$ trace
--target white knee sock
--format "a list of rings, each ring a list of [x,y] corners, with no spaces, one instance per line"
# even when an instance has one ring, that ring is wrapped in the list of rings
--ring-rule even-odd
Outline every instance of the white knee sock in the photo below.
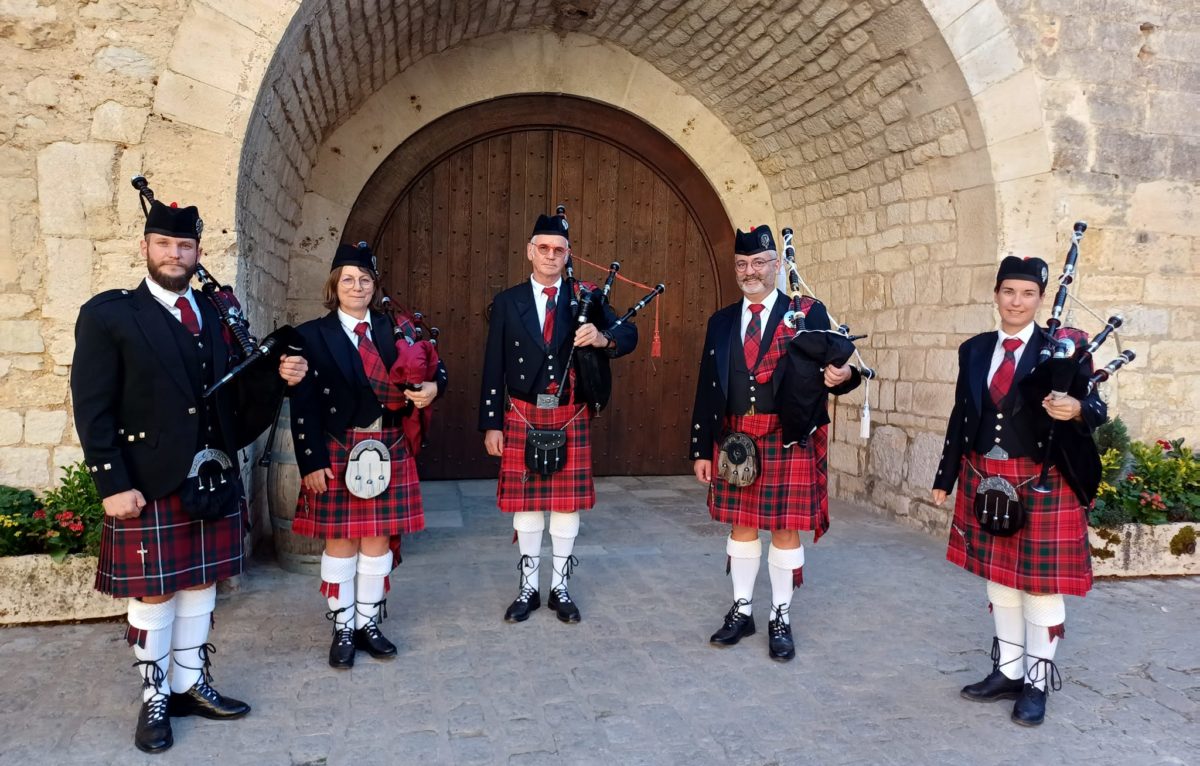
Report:
[[[802,545],[794,549],[779,549],[772,542],[768,550],[768,568],[772,591],[772,619],[778,611],[785,624],[790,624],[789,610],[794,591],[794,581],[795,571],[804,565],[804,549]]]
[[[1065,603],[1062,595],[1036,595],[1022,592],[1022,599],[1026,626],[1026,647],[1025,662],[1026,682],[1044,690],[1048,680],[1057,688],[1056,679],[1048,677],[1054,672],[1050,664],[1054,659],[1060,638],[1064,635],[1065,623]]]
[[[354,612],[353,607],[355,600],[354,583],[358,558],[357,554],[346,558],[334,557],[324,552],[321,559],[321,591],[326,597],[335,631],[354,627]]]
[[[1025,620],[1022,605],[1022,592],[1012,588],[988,581],[987,592],[995,625],[995,635],[998,640],[999,656],[998,667],[1005,676],[1012,680],[1020,679],[1025,673],[1024,661],[1025,651]]]
[[[393,559],[391,551],[379,556],[369,556],[364,553],[359,553],[357,566],[355,622],[358,629],[365,628],[371,621],[378,622],[380,606],[385,594],[385,580],[391,570]]]
[[[201,677],[207,658],[207,649],[203,648],[208,639],[216,597],[216,583],[200,590],[183,590],[176,594],[176,613],[172,636],[172,649],[173,667],[171,673],[171,687],[173,692],[183,693],[189,690]]]
[[[747,602],[739,605],[739,611],[744,614],[751,614],[754,588],[761,560],[761,541],[757,539],[750,541],[737,541],[730,537],[727,542],[727,553],[730,558],[730,573],[734,592],[735,602],[743,601]]]
[[[551,585],[551,591],[565,584],[565,580],[569,578],[570,571],[574,566],[575,561],[572,555],[573,548],[580,524],[578,512],[550,512],[550,518],[549,529],[552,540],[553,558],[553,567]]]
[[[513,526],[517,534],[519,550],[525,562],[522,566],[522,587],[527,582],[535,590],[539,589],[539,581],[538,574],[543,531],[545,527],[545,517],[543,512],[537,511],[521,511],[513,514]],[[527,561],[523,557],[529,557]]]
[[[144,681],[143,700],[147,701],[156,694],[167,695],[170,691],[167,672],[170,663],[172,630],[175,617],[175,597],[157,605],[130,598],[128,608],[128,622],[132,629],[131,638],[136,631],[137,640],[133,645],[134,654],[139,662],[154,663],[150,665],[139,665],[139,671]]]

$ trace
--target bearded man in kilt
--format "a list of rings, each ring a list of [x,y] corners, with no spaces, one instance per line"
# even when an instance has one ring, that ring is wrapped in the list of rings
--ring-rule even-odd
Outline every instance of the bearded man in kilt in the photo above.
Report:
[[[82,306],[76,325],[71,385],[75,421],[87,465],[103,501],[105,515],[95,588],[116,598],[129,598],[127,636],[143,681],[143,700],[134,741],[143,752],[160,752],[174,744],[169,717],[195,715],[218,720],[242,717],[251,709],[245,703],[221,695],[210,685],[209,656],[216,651],[208,640],[218,581],[241,573],[243,566],[243,536],[249,522],[236,455],[265,429],[286,382],[300,382],[308,368],[302,356],[282,356],[277,371],[268,363],[251,367],[208,398],[201,393],[231,367],[233,347],[212,304],[189,288],[201,254],[200,241],[203,225],[196,208],[154,203],[149,207],[140,247],[149,275],[136,289],[104,291]],[[210,464],[225,466],[219,474],[220,492],[207,492],[197,467]]]
[[[572,346],[602,348],[612,358],[630,353],[637,345],[637,330],[630,322],[604,333],[590,322],[577,325],[562,277],[570,254],[567,221],[560,215],[539,217],[525,251],[532,268],[531,278],[496,295],[491,307],[480,400],[479,429],[485,433],[484,446],[489,455],[501,458],[497,495],[499,510],[512,514],[515,537],[520,549],[518,595],[505,612],[505,621],[522,622],[541,605],[538,573],[546,511],[550,516],[553,563],[548,605],[562,622],[574,623],[582,617],[567,589],[567,581],[578,562],[572,553],[579,526],[578,511],[593,508],[595,501],[591,459],[589,406],[575,397],[574,371],[565,368]],[[556,472],[546,474],[530,469],[526,453],[531,431],[561,432],[565,438],[565,459]],[[610,324],[617,319],[607,303],[602,307]]]
[[[379,630],[392,569],[400,563],[400,535],[424,530],[423,506],[414,456],[420,445],[407,443],[402,420],[429,406],[448,383],[446,371],[439,359],[433,380],[406,387],[398,386],[390,373],[399,356],[395,343],[408,343],[403,337],[395,340],[393,320],[383,312],[376,260],[366,243],[338,245],[322,294],[328,314],[299,326],[313,373],[291,391],[291,418],[302,485],[292,530],[297,534],[326,540],[321,562],[321,593],[326,597],[334,632],[327,662],[334,668],[351,668],[359,648],[377,659],[394,659],[398,649]]]
[[[770,658],[785,662],[796,656],[789,615],[793,592],[803,581],[804,552],[799,531],[814,531],[814,543],[829,527],[827,492],[827,414],[821,405],[814,429],[804,443],[784,443],[782,421],[776,404],[787,381],[783,362],[788,342],[796,332],[782,321],[790,300],[774,286],[784,265],[779,259],[770,228],[765,225],[735,234],[734,268],[743,299],[714,313],[709,319],[700,363],[689,452],[697,480],[709,486],[709,508],[712,519],[732,526],[727,543],[727,571],[731,576],[735,600],[719,630],[709,640],[716,646],[732,646],[756,631],[752,610],[753,593],[762,555],[759,530],[771,531],[768,564],[772,593],[768,646]],[[739,487],[714,473],[724,440],[735,433],[749,438],[758,454],[758,476],[749,485]],[[861,383],[861,373],[847,363],[841,367],[825,366],[823,384],[834,395],[849,392]],[[813,330],[830,329],[828,313],[820,302],[806,296],[802,301],[806,327]]]
[[[984,702],[1015,698],[1011,719],[1020,725],[1037,726],[1044,720],[1048,688],[1057,689],[1061,683],[1053,658],[1066,629],[1064,595],[1084,596],[1093,584],[1087,533],[1087,507],[1091,502],[1084,478],[1070,465],[1073,461],[1052,457],[1049,493],[1031,491],[1041,469],[1045,444],[1052,422],[1058,422],[1057,456],[1062,456],[1064,437],[1071,437],[1071,451],[1096,450],[1090,432],[1107,420],[1107,407],[1094,390],[1082,400],[1067,395],[1029,402],[1020,384],[1034,369],[1043,346],[1054,341],[1035,321],[1048,280],[1048,268],[1042,259],[1008,256],[999,266],[994,291],[1002,329],[977,335],[961,344],[954,406],[949,419],[944,449],[931,492],[934,504],[941,505],[959,482],[947,554],[948,560],[985,579],[995,630],[991,655],[994,667],[987,677],[960,690],[965,699]],[[1010,536],[997,536],[983,528],[973,508],[984,481],[991,487],[1001,481],[1014,488],[1026,513],[1026,524]]]

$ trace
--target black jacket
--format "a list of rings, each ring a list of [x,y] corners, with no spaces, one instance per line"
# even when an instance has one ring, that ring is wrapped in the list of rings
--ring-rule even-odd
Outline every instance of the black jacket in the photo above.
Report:
[[[299,384],[289,389],[292,428],[297,461],[302,475],[331,466],[325,440],[325,433],[339,435],[354,427],[365,427],[384,415],[387,425],[398,425],[399,419],[410,411],[411,404],[396,412],[385,412],[369,383],[358,351],[345,332],[335,310],[322,317],[305,322],[297,328],[304,339],[304,355],[309,365],[309,372]],[[370,311],[371,333],[384,365],[390,369],[397,359],[392,320],[384,314]],[[440,361],[435,378],[440,396],[448,381],[446,369]]]
[[[136,290],[110,290],[93,297],[81,308],[75,329],[76,346],[71,369],[71,387],[75,421],[88,468],[102,498],[135,488],[150,501],[171,494],[186,478],[196,452],[200,422],[200,380],[188,371],[171,323],[178,321],[156,300],[143,282]],[[234,460],[236,451],[251,443],[270,423],[284,387],[276,369],[267,363],[253,366],[216,392],[214,407],[224,442],[220,447]],[[224,340],[221,323],[210,303],[197,292],[204,344],[213,350],[213,379],[219,379],[229,368],[231,350]]]
[[[948,423],[942,455],[932,487],[951,493],[957,480],[962,460],[976,442],[981,421],[986,380],[999,334],[993,331],[974,336],[960,345],[955,401]],[[1098,480],[1092,473],[1091,462],[1079,458],[1093,456],[1097,450],[1091,437],[1092,431],[1107,420],[1107,405],[1094,391],[1080,402],[1082,422],[1061,422],[1056,432],[1053,462],[1084,504],[1090,501],[1086,487]],[[1012,388],[1011,430],[1021,443],[1024,453],[1041,463],[1045,442],[1053,422],[1039,401],[1026,401],[1019,384],[1035,367],[1042,347],[1050,339],[1044,328],[1036,327],[1017,362]]]
[[[740,346],[742,299],[738,301],[717,311],[709,318],[703,349],[692,415],[692,422],[688,454],[690,459],[711,459],[714,446],[721,437],[723,416],[727,409],[732,349]],[[775,302],[763,330],[763,338],[772,338],[789,307],[790,303],[786,295],[777,289]],[[823,304],[816,300],[806,313],[805,324],[812,329],[831,329],[828,314]],[[852,367],[851,379],[828,391],[836,396],[853,390],[861,383],[861,375],[856,367]],[[776,368],[771,381],[773,392],[777,395],[783,382],[786,365],[782,361]],[[817,428],[829,422],[828,414],[823,410],[814,424]],[[763,343],[760,348],[760,356],[768,350],[769,343]]]
[[[571,348],[577,325],[572,319],[569,298],[562,296],[556,301],[555,328],[549,347],[545,342],[538,321],[533,288],[527,280],[497,294],[491,306],[481,388],[478,428],[482,431],[503,429],[504,393],[530,402],[547,389],[553,369],[557,380],[561,380],[561,371]],[[615,346],[607,351],[611,358],[627,355],[636,348],[638,337],[637,328],[628,322],[610,332]],[[604,312],[609,324],[618,319],[610,306],[604,305]]]

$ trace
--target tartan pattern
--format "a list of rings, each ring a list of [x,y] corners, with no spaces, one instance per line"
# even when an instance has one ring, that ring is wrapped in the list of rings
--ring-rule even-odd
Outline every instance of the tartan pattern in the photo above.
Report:
[[[718,522],[767,530],[813,530],[815,543],[829,528],[827,480],[827,426],[822,426],[814,431],[806,448],[795,445],[785,449],[782,440],[782,429],[779,417],[773,413],[741,416],[725,416],[724,433],[739,431],[751,437],[758,449],[760,470],[756,481],[748,487],[736,487],[715,476],[710,484],[709,501],[710,516]],[[713,463],[718,464],[719,444],[714,446]]]
[[[545,317],[543,325],[543,334],[544,342],[548,345],[553,337],[555,320],[556,306],[555,297],[558,289],[554,287],[543,287],[542,292],[546,296]]]
[[[586,407],[578,405],[565,405],[550,409],[543,409],[514,398],[505,414],[503,433],[504,444],[497,488],[497,503],[501,512],[536,511],[553,511],[568,512],[593,508],[595,504],[590,437],[590,414]],[[567,422],[567,462],[563,469],[548,477],[529,472],[525,465],[526,432],[529,427],[540,429],[562,428]]]
[[[348,431],[340,440],[327,434],[326,441],[333,478],[327,481],[327,491],[321,495],[301,489],[292,528],[296,534],[319,539],[357,539],[365,537],[394,536],[424,530],[425,523],[417,469],[409,451],[401,427],[391,427],[376,431]],[[376,439],[386,445],[391,456],[391,473],[389,487],[377,497],[366,499],[355,497],[346,488],[344,478],[349,454],[354,445],[368,439]]]
[[[184,510],[182,502],[177,492],[160,499],[149,501],[137,518],[121,519],[104,516],[95,589],[117,598],[165,595],[199,585],[212,583],[240,574],[243,570],[243,533],[248,528],[249,514],[243,499],[224,517],[211,521],[193,520]],[[145,550],[144,561],[138,549]]]
[[[185,297],[181,296],[176,300],[175,305],[181,312],[181,321],[184,326],[191,335],[195,336],[200,334],[201,329],[198,318],[193,310],[190,301]]]
[[[1002,341],[1004,356],[993,377],[989,387],[989,395],[998,409],[1003,406],[1004,400],[1012,386],[1016,366],[1015,351],[1023,344],[1019,338],[1007,338]]]
[[[759,303],[748,306],[751,313],[743,338],[743,349],[745,362],[747,370],[753,370],[757,361],[762,340],[761,315],[764,305]]]
[[[968,461],[985,476],[1001,476],[1015,486],[1040,473],[1040,466],[1028,457],[999,461],[969,453],[960,470],[959,484],[946,558],[970,572],[1002,585],[1034,594],[1056,594],[1084,596],[1091,587],[1093,579],[1087,533],[1086,513],[1074,493],[1054,467],[1050,472],[1051,492],[1043,495],[1033,492],[1028,484],[1017,489],[1027,516],[1026,526],[1015,535],[1005,538],[991,536],[980,529],[973,513],[973,503],[979,476],[966,465]]]
[[[368,322],[359,322],[354,329],[359,339],[357,349],[364,367],[364,371],[370,385],[381,405],[387,409],[395,411],[401,409],[406,401],[400,390],[393,385],[390,379],[389,372],[377,348],[366,334],[370,326]]]

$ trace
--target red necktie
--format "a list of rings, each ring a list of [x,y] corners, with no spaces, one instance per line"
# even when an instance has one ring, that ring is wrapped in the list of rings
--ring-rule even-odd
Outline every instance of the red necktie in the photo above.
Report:
[[[365,373],[371,386],[380,404],[390,410],[399,410],[404,405],[405,399],[399,390],[390,383],[388,372],[376,347],[367,336],[369,326],[368,322],[359,322],[354,329],[359,338],[358,351],[363,363]]]
[[[1015,351],[1023,344],[1019,338],[1006,338],[1002,343],[1005,352],[1003,360],[997,369],[989,386],[989,392],[993,402],[997,408],[1001,407],[1003,401],[1009,392],[1014,378],[1016,362],[1015,357]]]
[[[760,314],[764,308],[763,304],[750,304],[749,309],[752,314],[747,326],[743,343],[744,355],[747,369],[752,372],[758,359],[761,341],[761,333]]]
[[[545,343],[549,344],[553,335],[555,315],[555,298],[557,291],[557,287],[544,287],[542,291],[547,297],[545,313],[545,317],[543,325],[543,335]]]
[[[195,335],[199,335],[200,331],[200,327],[198,319],[190,303],[187,298],[181,296],[175,301],[175,306],[180,310],[181,316],[181,321],[190,334]]]

